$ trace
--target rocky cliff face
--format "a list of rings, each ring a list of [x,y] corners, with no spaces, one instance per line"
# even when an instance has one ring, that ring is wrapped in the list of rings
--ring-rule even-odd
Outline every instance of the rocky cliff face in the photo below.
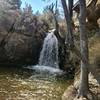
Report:
[[[11,64],[15,65],[18,64],[32,64],[30,63],[36,64],[38,60],[39,55],[45,34],[48,28],[48,26],[45,21],[41,20],[39,20],[36,16],[32,14],[32,11],[31,6],[27,5],[25,9],[22,12],[20,9],[21,1],[19,0],[0,0],[0,64]]]

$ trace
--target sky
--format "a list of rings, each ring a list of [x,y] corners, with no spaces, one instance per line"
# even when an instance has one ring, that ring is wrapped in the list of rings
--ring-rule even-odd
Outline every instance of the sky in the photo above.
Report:
[[[33,13],[38,12],[36,11],[42,12],[44,7],[47,7],[45,6],[51,3],[52,2],[45,2],[41,0],[21,0],[22,2],[21,8],[24,8],[25,7],[25,3],[27,3],[31,5],[33,10]],[[56,0],[50,0],[54,2]]]
[[[33,14],[34,13],[38,11],[41,13],[42,13],[44,7],[46,7],[46,5],[51,4],[51,3],[57,1],[55,0],[47,0],[47,2],[45,2],[42,0],[21,0],[22,2],[21,8],[24,8],[25,7],[25,3],[27,3],[31,5],[33,10]],[[78,0],[73,0],[76,1]],[[49,2],[48,3],[48,1],[49,1]]]

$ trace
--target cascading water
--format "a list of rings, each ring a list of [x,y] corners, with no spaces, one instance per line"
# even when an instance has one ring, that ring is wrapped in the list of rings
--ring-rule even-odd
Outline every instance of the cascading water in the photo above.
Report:
[[[33,66],[31,67],[27,67],[34,70],[35,70],[35,71],[40,73],[55,74],[62,74],[63,72],[63,71],[59,69],[58,60],[58,41],[55,35],[54,36],[54,32],[50,32],[52,33],[48,33],[48,34],[44,40],[43,47],[41,51],[38,65]]]
[[[47,36],[44,40],[44,42],[42,50],[40,54],[39,63],[39,65],[50,66],[51,67],[58,68],[58,41],[56,37],[52,31],[50,34],[49,32]]]

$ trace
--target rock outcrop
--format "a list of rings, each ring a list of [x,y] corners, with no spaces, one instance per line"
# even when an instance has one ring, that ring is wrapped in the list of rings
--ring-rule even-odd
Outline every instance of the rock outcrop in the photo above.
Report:
[[[38,20],[40,19],[36,17],[38,16],[33,15],[31,6],[30,5],[26,5],[26,8],[23,9],[23,12],[20,8],[21,2],[20,0],[0,0],[0,64],[12,65],[29,64],[36,64],[38,61],[38,59],[40,52],[42,46],[43,40],[48,29],[48,26],[44,20]]]

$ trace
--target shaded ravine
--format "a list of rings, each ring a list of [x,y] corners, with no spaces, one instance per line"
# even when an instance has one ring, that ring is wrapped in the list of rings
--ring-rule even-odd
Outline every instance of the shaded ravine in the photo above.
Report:
[[[51,34],[48,34],[44,41],[43,48],[41,52],[39,61],[39,65],[34,66],[30,66],[21,68],[11,67],[4,67],[0,66],[0,100],[61,100],[61,97],[63,93],[67,87],[71,82],[66,79],[62,78],[64,77],[63,71],[60,70],[58,64],[58,41],[56,37],[53,33],[49,33]]]

